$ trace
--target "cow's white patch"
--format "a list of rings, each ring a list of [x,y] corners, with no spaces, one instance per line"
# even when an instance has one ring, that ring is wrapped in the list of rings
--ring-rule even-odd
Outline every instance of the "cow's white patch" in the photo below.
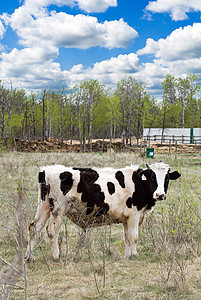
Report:
[[[158,186],[155,192],[154,193],[153,198],[156,199],[161,195],[165,195],[165,186],[164,188],[165,181],[165,177],[168,172],[170,166],[162,162],[160,163],[154,163],[150,165],[150,168],[155,172]]]
[[[147,180],[146,176],[143,174],[142,176],[142,180]]]

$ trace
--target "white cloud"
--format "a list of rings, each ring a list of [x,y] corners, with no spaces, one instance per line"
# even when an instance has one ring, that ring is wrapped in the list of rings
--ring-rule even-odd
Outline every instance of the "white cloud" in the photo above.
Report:
[[[201,23],[195,23],[191,26],[185,26],[184,28],[180,27],[180,28],[175,30],[165,39],[159,39],[157,42],[152,39],[148,39],[145,48],[138,51],[138,55],[149,54],[154,54],[158,58],[162,59],[165,62],[181,60],[186,60],[195,58],[199,58],[201,55]]]
[[[64,75],[61,70],[59,63],[55,63],[52,58],[53,49],[47,49],[50,47],[43,49],[39,47],[33,48],[27,48],[20,50],[15,48],[8,54],[4,53],[1,55],[0,68],[2,70],[1,74],[2,78],[7,78],[12,79],[14,86],[16,86],[31,90],[32,89],[40,89],[45,87],[52,88],[60,82],[65,80]],[[54,49],[56,55],[58,49]]]
[[[117,5],[117,0],[79,0],[77,1],[76,1],[79,7],[83,10],[89,13],[94,12],[103,12],[107,10],[109,6],[110,7],[116,7]]]
[[[25,0],[25,2],[23,6],[28,13],[34,15],[39,15],[46,10],[43,9],[51,5],[64,6],[68,6],[72,7],[77,6],[82,10],[87,12],[88,13],[94,12],[101,13],[99,12],[104,12],[110,7],[116,7],[117,5],[117,0],[33,0]]]
[[[153,90],[157,91],[157,88],[161,93],[161,81],[169,71],[169,69],[165,66],[162,65],[160,61],[156,60],[154,60],[153,63],[143,63],[139,71],[136,75],[136,78],[140,81],[146,83],[147,88],[149,88],[153,93]]]
[[[190,73],[194,73],[201,77],[201,23],[195,23],[191,26],[187,26],[179,28],[175,30],[165,39],[159,39],[157,42],[152,39],[147,39],[145,48],[138,50],[136,54],[141,55],[152,54],[155,58],[152,63],[143,64],[141,69],[137,75],[139,79],[146,82],[149,87],[153,90],[154,86],[159,86],[159,83],[164,76],[168,73],[172,74],[175,76],[182,76]]]
[[[15,48],[9,53],[2,53],[0,64],[0,69],[3,70],[2,74],[2,78],[11,78],[15,81],[22,84],[23,88],[30,89],[37,89],[47,87],[52,88],[58,86],[58,82],[66,82],[71,86],[80,81],[81,80],[87,80],[92,78],[97,79],[102,83],[114,85],[117,81],[126,76],[138,74],[139,68],[139,59],[137,55],[133,53],[126,55],[121,55],[94,64],[93,68],[84,68],[82,64],[75,65],[68,71],[66,70],[62,71],[59,63],[55,63],[54,59],[57,55],[58,48],[47,46],[46,48],[36,47],[30,48],[26,48],[19,50]]]
[[[151,38],[148,38],[146,42],[146,44],[145,48],[138,50],[137,53],[139,55],[152,54],[156,54],[159,49],[159,42],[155,41]]]
[[[0,39],[2,39],[4,35],[5,29],[0,19]]]
[[[134,73],[138,70],[139,66],[138,67],[139,60],[138,56],[136,54],[132,53],[131,53],[127,55],[120,55],[117,57],[112,57],[111,59],[105,60],[101,62],[97,63],[94,64],[93,71],[94,74],[101,74],[124,73],[122,74],[130,73]]]
[[[87,7],[97,11],[105,10],[110,6],[118,5],[116,0],[104,0],[100,1],[96,0],[81,0],[77,1],[71,0],[26,0],[24,4],[17,9],[10,15],[4,14],[0,17],[6,26],[10,26],[13,30],[18,35],[19,41],[24,48],[20,49],[15,48],[9,53],[2,53],[0,57],[0,68],[2,71],[1,78],[11,78],[15,81],[21,84],[23,88],[34,89],[46,87],[52,87],[60,81],[67,82],[72,85],[79,80],[93,78],[93,76],[101,81],[108,82],[112,82],[114,78],[118,79],[119,77],[130,72],[136,72],[138,62],[138,58],[135,54],[125,55],[95,64],[93,68],[89,68],[85,69],[81,64],[74,66],[70,71],[66,70],[62,71],[60,64],[53,62],[57,59],[60,47],[85,49],[96,46],[105,47],[109,49],[117,47],[126,47],[132,39],[138,36],[137,32],[124,21],[123,19],[99,23],[97,18],[84,15],[70,15],[63,12],[57,13],[54,11],[48,12],[47,8],[50,4],[63,5],[78,5],[87,11]]]
[[[14,12],[11,16],[5,15],[2,17],[5,23],[11,26],[13,30],[15,30],[19,37],[21,42],[24,46],[43,45],[47,42],[51,42],[53,46],[62,47],[77,48],[84,49],[96,46],[106,47],[110,49],[117,47],[126,47],[130,41],[138,36],[137,32],[122,19],[108,22],[100,23],[98,22],[97,18],[83,15],[70,15],[63,12],[58,13],[54,12],[50,14],[45,13],[40,15],[40,17],[34,18],[26,9],[24,5]]]
[[[201,58],[196,58],[194,59],[178,60],[173,62],[169,62],[167,65],[170,73],[174,74],[176,76],[182,76],[191,73],[198,74],[200,78],[201,74]]]
[[[79,72],[75,72],[73,67],[67,75],[71,83],[79,81],[77,80],[89,79],[94,78],[98,80],[102,83],[113,86],[120,80],[125,77],[132,76],[140,82],[145,83],[149,91],[154,94],[161,93],[161,81],[164,77],[171,70],[167,67],[162,65],[160,61],[155,59],[153,63],[147,63],[140,65],[139,58],[135,53],[131,53],[127,55],[120,55],[117,57],[113,57],[110,59],[94,64],[93,68],[84,69],[83,66],[79,66]]]
[[[201,11],[201,1],[199,0],[190,0],[192,1],[186,0],[157,0],[155,1],[149,1],[149,2],[145,10],[154,13],[170,13],[172,19],[176,21],[181,20],[187,19],[188,17],[186,13],[198,11]]]
[[[64,47],[85,49],[96,46],[100,46],[108,48],[120,47],[124,47],[133,39],[137,36],[137,32],[121,19],[118,21],[112,21],[110,22],[106,21],[103,23],[98,23],[97,18],[88,16],[80,15],[73,16],[62,13],[54,13],[50,16],[34,20],[31,25],[25,28],[21,28],[20,36],[24,45],[38,44],[42,44],[46,41],[51,41],[55,46],[59,47],[63,46]]]
[[[139,69],[139,59],[137,55],[133,53],[126,55],[120,55],[117,57],[113,57],[110,59],[99,62],[94,64],[93,68],[84,69],[82,65],[78,65],[73,67],[68,73],[68,77],[72,85],[73,84],[80,80],[85,80],[93,78],[98,80],[102,83],[114,85],[119,80],[126,76],[133,75],[137,73]]]
[[[1,56],[0,69],[2,70],[1,75],[4,78],[19,77],[23,77],[26,73],[31,74],[36,65],[41,67],[41,66],[46,63],[52,63],[53,59],[53,53],[54,51],[56,56],[57,54],[57,49],[55,48],[53,49],[48,47],[44,49],[43,50],[41,47],[37,47],[33,48],[27,48],[20,50],[19,50],[15,48],[9,53],[3,53]]]

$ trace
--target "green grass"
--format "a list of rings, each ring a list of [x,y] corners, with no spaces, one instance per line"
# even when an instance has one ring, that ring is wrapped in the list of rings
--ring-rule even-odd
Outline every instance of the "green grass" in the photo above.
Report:
[[[177,155],[177,160],[174,155],[155,154],[155,159],[145,159],[134,153],[77,154],[73,153],[32,153],[0,152],[0,255],[4,260],[0,259],[1,277],[5,278],[5,272],[10,266],[4,262],[11,264],[19,248],[17,243],[16,206],[21,190],[23,202],[22,210],[25,224],[23,233],[24,245],[24,252],[26,247],[28,223],[33,219],[37,205],[37,178],[40,165],[63,164],[67,166],[88,167],[124,167],[131,164],[137,164],[142,167],[155,161],[163,161],[169,164],[172,170],[177,169],[182,175],[181,179],[170,183],[167,200],[157,204],[153,213],[149,214],[141,227],[139,231],[140,238],[138,244],[139,257],[128,260],[124,259],[123,229],[121,225],[113,225],[110,233],[110,227],[103,227],[91,230],[83,246],[78,248],[79,228],[67,220],[67,231],[64,223],[61,229],[60,239],[61,243],[62,257],[60,262],[53,262],[48,241],[46,237],[35,253],[36,262],[26,266],[27,289],[28,299],[134,299],[138,300],[161,299],[191,299],[196,300],[201,299],[201,289],[200,285],[201,271],[201,255],[200,251],[201,233],[200,227],[201,209],[201,174],[200,170],[201,158],[197,155]],[[19,275],[12,291],[10,299],[24,299],[25,279]],[[0,294],[4,290],[0,281]]]

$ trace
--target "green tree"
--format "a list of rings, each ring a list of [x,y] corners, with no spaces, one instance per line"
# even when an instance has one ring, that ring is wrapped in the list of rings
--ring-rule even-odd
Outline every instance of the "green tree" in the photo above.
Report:
[[[160,114],[160,108],[158,104],[157,103],[156,99],[153,97],[148,96],[146,99],[144,107],[143,128],[144,127],[149,128],[149,131],[148,136],[150,133],[151,128],[159,126],[158,125],[158,121]]]
[[[145,85],[136,81],[136,79],[130,76],[130,77],[123,79],[117,83],[116,94],[120,100],[122,119],[121,118],[122,130],[122,139],[126,138],[126,144],[130,138],[130,144],[131,142],[131,137],[134,133],[137,137],[137,140],[141,136],[142,132],[143,124],[144,106],[146,99],[147,94],[145,89]]]
[[[196,94],[199,89],[199,86],[196,84],[197,76],[193,74],[189,74],[184,78],[179,78],[178,77],[177,82],[178,100],[180,104],[181,108],[181,112],[182,126],[184,129],[185,125],[185,114],[188,107],[189,106],[195,106],[195,98],[194,98]]]
[[[100,84],[97,80],[91,80],[87,81],[83,81],[77,86],[76,87],[76,100],[78,108],[79,115],[78,120],[79,118],[79,124],[80,140],[82,143],[84,147],[84,152],[85,150],[85,139],[88,138],[88,142],[90,143],[92,138],[93,131],[94,113],[95,109],[100,101],[104,93],[104,86]]]

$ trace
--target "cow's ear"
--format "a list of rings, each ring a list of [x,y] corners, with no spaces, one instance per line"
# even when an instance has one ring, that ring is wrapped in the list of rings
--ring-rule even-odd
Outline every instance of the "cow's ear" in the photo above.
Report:
[[[150,170],[150,168],[148,164],[146,164],[147,169]]]
[[[182,175],[176,171],[169,173],[169,179],[171,180],[175,180],[177,179]]]

